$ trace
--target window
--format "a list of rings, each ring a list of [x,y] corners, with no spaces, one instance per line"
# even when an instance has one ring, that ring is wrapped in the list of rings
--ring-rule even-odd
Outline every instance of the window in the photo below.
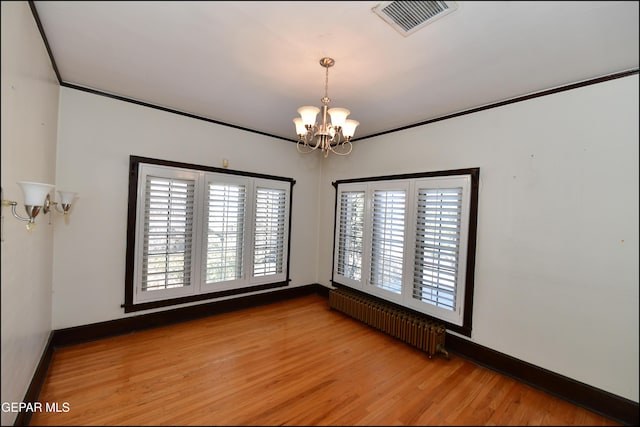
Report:
[[[375,189],[372,194],[371,260],[370,267],[369,284],[378,288],[397,294],[401,294],[403,275],[403,266],[405,231],[406,191],[402,189],[395,190],[391,189],[387,190]]]
[[[125,299],[125,311],[134,311],[288,285],[290,206],[292,179],[240,172],[131,156],[129,190],[130,194]]]
[[[462,170],[337,181],[336,226],[333,280],[334,284],[348,286],[425,314],[445,322],[450,329],[470,336],[475,256],[475,243],[479,168]]]
[[[355,191],[347,191],[341,192],[340,197],[338,241],[337,263],[336,265],[337,273],[349,281],[360,281],[362,272],[363,234],[365,190],[357,190]]]
[[[141,266],[142,272],[140,285],[142,291],[147,292],[179,288],[189,286],[191,281],[194,189],[196,183],[192,180],[160,177],[148,175],[146,179],[144,212],[145,224],[143,231],[143,262]]]
[[[243,272],[244,229],[246,200],[246,185],[237,183],[224,183],[211,179],[208,183],[207,214],[205,282],[209,284],[241,279]]]
[[[286,210],[286,193],[284,189],[264,188],[258,187],[256,193],[255,225],[254,236],[254,259],[253,274],[257,277],[283,273],[283,264]]]
[[[460,258],[461,214],[462,206],[462,187],[442,188],[418,188],[417,202],[416,241],[415,264],[413,279],[413,298],[452,311],[456,309],[456,291],[458,287],[458,265]]]

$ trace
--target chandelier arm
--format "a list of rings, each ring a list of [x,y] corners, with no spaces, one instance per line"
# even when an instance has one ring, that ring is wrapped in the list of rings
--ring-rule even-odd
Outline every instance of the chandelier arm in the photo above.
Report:
[[[317,136],[317,127],[314,127],[314,132],[310,132],[307,134],[311,137],[310,138],[309,146],[312,146],[314,150],[322,147],[322,138]],[[311,145],[312,141],[313,143],[315,140],[315,145]]]
[[[330,142],[333,146],[337,146],[337,145],[345,142],[343,139],[342,133],[341,130],[339,132],[338,128],[334,127],[335,133]]]
[[[337,151],[336,148],[332,147],[329,148],[330,151],[337,155],[343,156],[347,155],[351,153],[353,147],[351,141],[346,141],[342,143],[338,146],[341,147],[348,146],[348,151],[344,152]]]
[[[304,154],[310,153],[316,150],[318,146],[311,146],[301,139],[299,139],[296,146],[298,152]]]

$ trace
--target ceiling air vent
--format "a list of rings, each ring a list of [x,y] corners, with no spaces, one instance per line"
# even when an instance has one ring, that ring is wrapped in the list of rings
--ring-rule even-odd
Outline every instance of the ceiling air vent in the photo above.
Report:
[[[455,1],[389,1],[381,3],[372,9],[379,16],[401,34],[407,36],[428,24],[452,12],[457,9],[457,5]]]

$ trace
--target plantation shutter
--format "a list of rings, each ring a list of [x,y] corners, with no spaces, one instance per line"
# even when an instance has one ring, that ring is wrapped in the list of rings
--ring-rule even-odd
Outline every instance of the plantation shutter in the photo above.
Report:
[[[365,191],[349,191],[341,193],[339,210],[340,214],[339,221],[337,273],[347,278],[360,281],[361,276],[363,245],[364,208]]]
[[[287,192],[283,189],[256,187],[255,218],[253,265],[253,277],[272,275],[283,273],[286,223],[286,198]]]
[[[418,191],[416,241],[413,289],[412,298],[452,311],[456,309],[456,294],[460,241],[462,203],[463,191],[461,187],[445,189],[422,189]]]
[[[370,284],[400,295],[402,289],[405,218],[406,192],[402,190],[375,190],[373,196],[372,240],[371,247],[371,269]]]
[[[145,193],[143,261],[141,291],[150,291],[189,286],[191,278],[191,265],[194,195],[195,184],[193,180],[165,178],[147,175]]]
[[[246,197],[246,189],[244,185],[238,184],[216,183],[211,182],[208,187],[207,208],[207,240],[205,274],[206,283],[214,283],[224,281],[241,279],[243,270],[243,256],[244,232]]]

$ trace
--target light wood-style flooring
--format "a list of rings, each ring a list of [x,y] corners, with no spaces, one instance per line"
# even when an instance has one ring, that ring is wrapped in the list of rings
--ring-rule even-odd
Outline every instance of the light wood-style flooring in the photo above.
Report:
[[[328,308],[326,297],[311,295],[277,303],[58,349],[55,354],[38,401],[68,405],[68,412],[43,412],[32,415],[31,425],[339,425],[620,425],[615,422],[480,366],[452,353],[450,361],[438,356],[429,360],[423,352]]]

